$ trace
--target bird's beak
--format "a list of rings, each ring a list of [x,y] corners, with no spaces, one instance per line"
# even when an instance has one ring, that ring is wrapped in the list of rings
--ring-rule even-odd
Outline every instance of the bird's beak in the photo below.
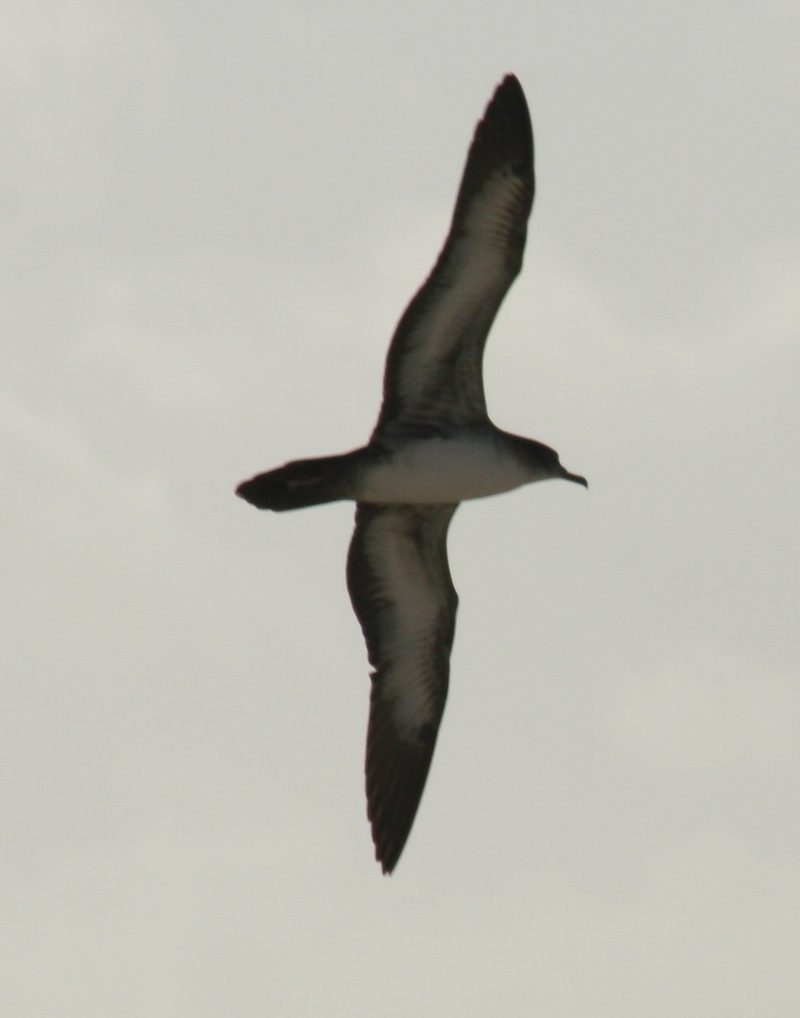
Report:
[[[583,477],[579,475],[573,474],[565,470],[564,469],[562,476],[563,478],[582,485],[588,489],[588,484],[587,480]]]

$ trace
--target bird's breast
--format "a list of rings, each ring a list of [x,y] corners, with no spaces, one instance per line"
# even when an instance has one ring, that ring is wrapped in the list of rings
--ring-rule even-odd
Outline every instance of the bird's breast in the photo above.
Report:
[[[509,451],[502,449],[489,437],[478,436],[433,438],[410,442],[395,449],[383,459],[366,466],[356,485],[356,500],[369,503],[448,504],[492,495],[513,489],[536,478]]]

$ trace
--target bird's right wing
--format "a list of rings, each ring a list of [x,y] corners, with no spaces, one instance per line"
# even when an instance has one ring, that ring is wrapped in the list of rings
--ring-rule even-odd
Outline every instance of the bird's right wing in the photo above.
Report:
[[[348,555],[347,580],[351,600],[365,637],[370,663],[373,667],[366,759],[367,805],[376,855],[385,872],[391,872],[397,862],[413,823],[426,780],[447,695],[450,653],[453,641],[458,598],[450,577],[446,546],[447,530],[457,505],[375,505],[359,503],[356,512],[356,524]]]

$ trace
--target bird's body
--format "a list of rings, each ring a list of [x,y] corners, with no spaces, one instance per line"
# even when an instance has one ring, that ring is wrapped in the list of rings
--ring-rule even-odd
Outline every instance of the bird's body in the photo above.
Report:
[[[366,471],[355,492],[356,501],[372,503],[447,504],[488,496],[511,490],[544,475],[536,476],[536,467],[515,454],[516,448],[501,441],[491,428],[473,426],[463,428],[454,434],[417,439],[402,443],[383,459],[379,459]]]
[[[499,86],[476,130],[467,161],[448,238],[431,275],[409,304],[398,325],[387,356],[382,410],[369,444],[348,454],[292,462],[240,484],[236,493],[258,507],[280,511],[344,499],[356,501],[356,525],[348,557],[347,578],[352,604],[362,627],[373,672],[366,766],[368,810],[377,857],[386,873],[394,868],[410,831],[427,776],[446,697],[458,599],[449,574],[445,535],[459,502],[500,493],[537,480],[563,478],[586,485],[586,480],[563,469],[555,452],[544,444],[501,431],[488,418],[483,390],[482,355],[489,329],[505,294],[520,270],[534,189],[532,132],[525,97],[516,78],[508,75]]]
[[[558,461],[554,452],[540,443],[507,433],[486,422],[432,435],[413,435],[391,442],[377,441],[346,455],[296,461],[239,485],[238,493],[256,506],[278,511],[342,499],[374,504],[448,504],[498,494],[531,482],[554,476],[570,476],[553,467]]]

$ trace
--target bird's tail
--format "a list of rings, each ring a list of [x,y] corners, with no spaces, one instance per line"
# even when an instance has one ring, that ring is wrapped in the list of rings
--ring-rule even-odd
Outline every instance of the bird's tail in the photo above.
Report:
[[[260,474],[238,485],[236,494],[258,508],[283,511],[315,505],[352,497],[349,491],[351,454],[294,461],[274,470]]]

